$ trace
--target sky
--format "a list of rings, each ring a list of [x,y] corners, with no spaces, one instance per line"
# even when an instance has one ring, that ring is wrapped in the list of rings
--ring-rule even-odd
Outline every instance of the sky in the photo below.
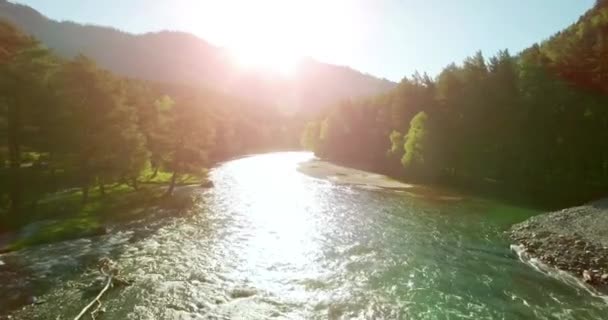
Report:
[[[458,62],[480,50],[488,57],[504,48],[516,53],[532,44],[543,40],[576,21],[580,15],[593,6],[594,0],[313,0],[32,0],[16,0],[35,9],[50,18],[108,26],[134,33],[143,33],[164,30],[188,31],[215,45],[230,48],[239,60],[246,64],[271,64],[280,68],[288,65],[298,57],[308,56],[327,63],[346,65],[358,70],[395,81],[416,71],[425,72],[434,77],[449,63]]]

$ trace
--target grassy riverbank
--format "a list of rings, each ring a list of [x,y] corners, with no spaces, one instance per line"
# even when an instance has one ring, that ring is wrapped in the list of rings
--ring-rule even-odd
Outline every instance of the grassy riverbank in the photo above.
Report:
[[[187,194],[184,195],[183,187],[204,185],[207,180],[205,175],[197,176],[188,175],[181,178],[177,184],[182,190],[178,189],[173,196],[166,196],[166,189],[172,174],[165,172],[158,172],[154,177],[141,182],[137,189],[125,184],[121,184],[105,187],[103,192],[98,188],[91,190],[87,202],[82,202],[82,189],[70,189],[45,196],[29,208],[27,216],[23,216],[19,224],[0,235],[0,252],[7,252],[21,249],[29,246],[103,234],[107,232],[106,226],[134,219],[145,213],[146,209],[157,207],[180,210],[186,208],[192,204]]]

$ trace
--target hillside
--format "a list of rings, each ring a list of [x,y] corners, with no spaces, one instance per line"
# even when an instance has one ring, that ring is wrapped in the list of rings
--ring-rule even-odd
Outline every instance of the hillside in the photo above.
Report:
[[[573,25],[515,55],[505,50],[489,57],[479,52],[467,58],[460,64],[450,64],[434,79],[418,75],[402,81],[397,88],[382,96],[341,105],[328,113],[325,121],[309,123],[302,141],[320,156],[344,163],[370,168],[410,180],[448,185],[479,193],[489,193],[550,208],[579,204],[605,196],[608,189],[608,95],[608,1],[600,0]]]
[[[522,53],[522,59],[533,55],[536,50],[540,51],[551,71],[570,84],[582,89],[604,94],[608,94],[608,0],[597,0],[595,6],[587,12],[574,24],[543,42],[538,46],[534,46]]]
[[[5,19],[14,24],[19,28],[41,40],[47,46],[63,57],[73,57],[80,52],[94,59],[100,66],[122,75],[144,79],[192,85],[199,85],[242,97],[268,103],[290,110],[305,110],[313,111],[343,99],[374,95],[392,89],[396,84],[364,74],[349,68],[321,63],[310,59],[304,60],[293,75],[286,76],[243,71],[233,65],[226,51],[190,34],[180,32],[166,31],[137,35],[126,33],[112,28],[53,21],[30,7],[0,0],[0,19]]]

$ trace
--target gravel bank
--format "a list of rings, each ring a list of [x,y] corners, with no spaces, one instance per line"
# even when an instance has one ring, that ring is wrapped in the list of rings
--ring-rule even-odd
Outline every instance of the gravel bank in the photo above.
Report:
[[[415,186],[392,179],[384,175],[378,174],[337,165],[324,161],[315,159],[300,164],[298,170],[307,175],[322,179],[327,179],[338,184],[346,184],[380,188],[389,189],[397,189],[404,190],[413,188]]]
[[[549,265],[572,274],[603,293],[608,293],[608,198],[586,205],[562,210],[533,217],[526,221],[513,226],[511,230],[511,239],[525,248],[527,254]]]
[[[422,185],[416,185],[410,184],[396,180],[384,175],[356,169],[342,166],[318,159],[315,159],[299,164],[298,171],[309,176],[320,179],[328,180],[336,184],[357,186],[362,188],[374,190],[391,190],[397,192],[406,194],[411,197],[424,199],[429,201],[438,202],[456,202],[464,200],[463,196],[452,191],[435,187],[429,187]]]

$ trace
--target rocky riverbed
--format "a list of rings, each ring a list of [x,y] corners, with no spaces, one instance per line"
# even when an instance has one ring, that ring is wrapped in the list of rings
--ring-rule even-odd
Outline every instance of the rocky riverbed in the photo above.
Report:
[[[512,227],[510,236],[513,241],[522,246],[528,255],[548,265],[570,273],[604,294],[608,293],[608,198],[600,201],[578,207],[570,208],[534,217]]]

